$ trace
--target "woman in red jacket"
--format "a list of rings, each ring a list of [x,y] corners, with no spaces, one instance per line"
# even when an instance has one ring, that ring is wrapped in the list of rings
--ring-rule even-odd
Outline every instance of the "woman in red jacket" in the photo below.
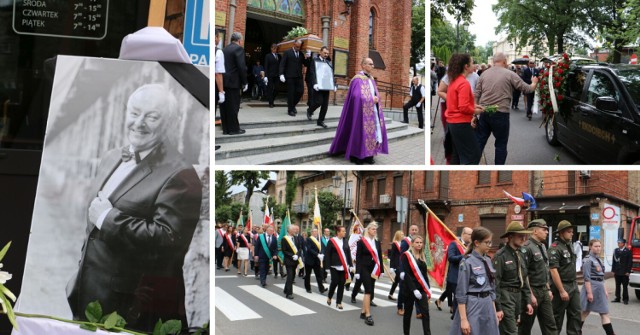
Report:
[[[453,144],[453,150],[451,160],[452,165],[463,164],[461,165],[479,164],[481,154],[478,143],[475,136],[472,122],[474,115],[480,113],[483,109],[479,106],[475,106],[474,97],[470,85],[465,76],[474,71],[473,60],[469,54],[454,54],[450,60],[447,73],[450,83],[447,92],[447,108],[445,115],[447,126],[447,136],[449,136]]]

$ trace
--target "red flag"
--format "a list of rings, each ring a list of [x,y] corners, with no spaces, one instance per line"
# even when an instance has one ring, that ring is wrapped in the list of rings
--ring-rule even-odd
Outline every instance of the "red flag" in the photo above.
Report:
[[[437,285],[442,289],[446,279],[446,275],[448,267],[447,252],[450,243],[456,243],[461,253],[465,252],[457,238],[440,220],[431,210],[427,210],[427,237],[431,258],[431,262],[428,262],[429,268],[429,276],[434,279]]]
[[[525,205],[525,200],[522,198],[516,197],[512,195],[504,190],[503,191],[506,196],[516,204],[522,207]]]

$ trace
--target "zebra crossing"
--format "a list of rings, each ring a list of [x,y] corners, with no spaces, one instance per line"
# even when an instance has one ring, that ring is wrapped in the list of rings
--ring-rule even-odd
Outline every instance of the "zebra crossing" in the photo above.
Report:
[[[327,293],[321,295],[318,291],[318,285],[314,277],[311,281],[313,293],[307,293],[303,283],[303,279],[296,277],[296,282],[293,286],[293,292],[295,300],[286,299],[282,292],[285,286],[284,281],[277,279],[275,283],[270,283],[265,289],[258,284],[250,284],[252,279],[229,276],[216,276],[216,281],[223,281],[234,280],[241,281],[234,286],[223,288],[216,286],[214,299],[216,308],[230,321],[238,321],[264,318],[259,311],[275,311],[282,316],[289,316],[308,315],[318,313],[342,313],[361,309],[363,294],[362,289],[356,298],[357,304],[350,304],[354,284],[352,283],[350,292],[345,290],[342,304],[343,310],[335,309],[336,297],[335,293],[331,307],[327,305]],[[395,301],[390,301],[387,297],[392,284],[376,281],[374,293],[377,308],[388,308],[397,305]],[[432,299],[440,298],[441,291],[434,288]],[[398,293],[397,289],[393,296],[397,300]],[[325,284],[328,290],[329,284]],[[270,276],[269,280],[274,281]],[[243,298],[238,299],[239,295]]]

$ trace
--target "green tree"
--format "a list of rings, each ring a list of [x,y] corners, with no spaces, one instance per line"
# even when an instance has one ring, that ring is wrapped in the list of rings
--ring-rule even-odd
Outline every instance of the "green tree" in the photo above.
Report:
[[[230,221],[235,225],[239,217],[241,210],[243,214],[243,221],[246,222],[246,217],[248,217],[248,206],[241,203],[234,202],[228,205],[218,206],[215,211],[214,218],[215,222],[221,222],[226,223]]]
[[[435,25],[431,25],[430,32],[431,30],[431,46],[435,54],[435,48],[446,48],[446,50],[450,50],[449,54],[453,51],[455,52],[458,43],[460,52],[467,52],[471,53],[475,48],[475,42],[476,36],[468,31],[468,27],[465,25],[460,25],[459,38],[456,38],[457,33],[456,28],[453,24],[447,21],[445,21]],[[449,56],[445,58],[440,58],[444,61],[448,61]]]
[[[627,5],[622,15],[624,21],[627,25],[627,28],[624,32],[626,38],[633,42],[637,44],[638,38],[640,35],[640,0],[628,0]]]
[[[230,188],[231,186],[227,173],[221,170],[215,170],[215,203],[217,207],[228,205],[231,203],[230,193],[231,194]]]
[[[411,54],[410,62],[415,74],[418,74],[416,65],[424,60],[425,54],[425,4],[424,0],[413,0],[411,32],[411,47],[410,56]]]
[[[247,190],[244,203],[248,206],[252,195],[257,187],[265,180],[269,178],[269,171],[231,171],[230,173],[232,185],[240,185],[244,186]]]
[[[337,196],[330,192],[318,192],[318,200],[323,227],[328,227],[335,224],[337,218],[337,214],[343,210],[344,199]],[[311,218],[314,214],[315,198],[314,196],[308,205],[309,211],[308,213]]]
[[[431,18],[432,24],[438,24],[445,21],[445,12],[457,18],[460,18],[460,22],[471,22],[471,17],[473,9],[475,6],[475,0],[433,0],[431,3]]]
[[[620,63],[624,45],[635,42],[638,35],[629,35],[628,32],[635,21],[633,17],[626,13],[632,14],[633,10],[638,10],[639,1],[631,0],[593,0],[594,6],[590,7],[588,14],[592,21],[596,31],[606,41],[604,46],[613,51],[613,63]],[[637,2],[631,6],[631,2]]]
[[[579,42],[583,39],[579,34],[572,34],[573,31],[589,29],[590,25],[587,14],[588,8],[592,5],[592,1],[580,0],[499,0],[492,8],[500,21],[495,33],[505,32],[509,41],[514,41],[519,48],[529,45],[540,48],[543,35],[546,39],[550,54],[561,53],[565,51],[565,43],[570,41]]]
[[[297,188],[298,178],[296,178],[295,173],[294,171],[287,171],[286,176],[285,199],[285,203],[287,208],[291,209],[292,204],[296,194]]]

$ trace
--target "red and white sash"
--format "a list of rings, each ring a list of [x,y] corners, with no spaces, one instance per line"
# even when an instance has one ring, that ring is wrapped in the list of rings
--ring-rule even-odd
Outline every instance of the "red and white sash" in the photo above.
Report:
[[[347,264],[346,257],[343,248],[341,248],[338,244],[338,237],[334,237],[330,239],[330,241],[336,250],[337,250],[339,258],[344,269],[344,273],[345,279],[348,281],[350,279],[349,272],[349,268]]]
[[[233,242],[230,235],[229,234],[225,234],[225,238],[227,242],[228,245],[230,246],[231,250],[235,250],[235,245],[234,247]]]
[[[398,241],[394,241],[393,243],[396,247],[399,253],[400,251],[401,253],[401,246],[399,242]]]
[[[412,243],[412,239],[409,237],[405,237],[404,240],[408,245],[410,247]]]
[[[381,271],[378,254],[377,250],[375,246],[371,246],[368,241],[367,238],[362,238],[363,243],[367,249],[368,249],[372,256],[375,261],[375,265],[373,270],[371,274],[371,277],[377,280],[381,273]]]
[[[244,241],[246,246],[248,247],[249,245],[249,243],[244,234],[240,234],[240,236],[243,240]]]
[[[225,233],[224,229],[220,228],[222,229],[218,229],[218,232],[220,236],[224,238],[225,234]]]
[[[407,258],[409,262],[409,265],[415,278],[417,279],[423,291],[426,292],[428,299],[430,299],[432,294],[428,284],[420,270],[416,261],[413,255],[410,251],[407,251],[404,253]]]

